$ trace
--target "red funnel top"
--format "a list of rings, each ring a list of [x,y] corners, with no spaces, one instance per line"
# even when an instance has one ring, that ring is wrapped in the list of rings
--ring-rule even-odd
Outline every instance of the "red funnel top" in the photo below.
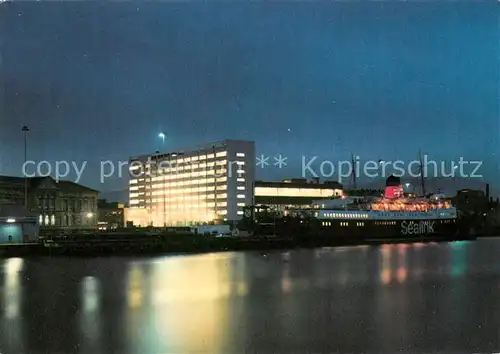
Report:
[[[399,198],[403,197],[403,189],[402,185],[398,185],[396,186],[388,186],[385,188],[385,192],[384,197],[387,198],[392,199]]]

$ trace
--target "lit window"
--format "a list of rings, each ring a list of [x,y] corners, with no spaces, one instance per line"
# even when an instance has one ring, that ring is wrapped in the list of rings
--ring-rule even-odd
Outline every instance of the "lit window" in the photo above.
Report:
[[[241,174],[245,173],[245,171],[240,169],[240,170],[235,171],[239,174]]]
[[[247,204],[243,203],[237,203],[237,206],[242,207],[243,207]]]
[[[242,215],[245,213],[242,211],[237,211],[237,215]]]
[[[245,153],[236,153],[236,156],[239,157],[245,157]]]
[[[39,215],[39,224],[43,224],[43,215]]]
[[[49,216],[47,215],[45,215],[44,221],[44,225],[49,225]]]
[[[240,190],[245,190],[245,187],[243,186],[238,186],[237,189]]]
[[[52,215],[51,218],[51,224],[54,225],[55,225],[55,215]]]
[[[237,197],[239,199],[244,199],[245,197],[245,195],[243,194],[238,194]]]
[[[245,178],[237,178],[237,182],[245,182]]]

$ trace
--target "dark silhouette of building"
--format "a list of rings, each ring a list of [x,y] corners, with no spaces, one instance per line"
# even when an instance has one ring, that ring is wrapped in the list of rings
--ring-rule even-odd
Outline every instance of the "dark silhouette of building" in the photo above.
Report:
[[[489,201],[483,190],[462,189],[458,191],[454,201],[456,206],[457,210],[464,214],[480,214],[488,212],[488,205]]]
[[[98,199],[98,220],[99,224],[104,224],[107,228],[112,229],[121,228],[125,226],[125,222],[124,211],[125,205],[121,203],[117,202],[109,202],[105,199]]]
[[[94,228],[97,222],[97,203],[98,191],[70,181],[57,181],[50,177],[33,177],[28,179],[28,210],[38,215],[40,227],[45,228],[67,228],[71,229]],[[4,202],[20,205],[24,205],[24,177],[0,176],[0,202]]]

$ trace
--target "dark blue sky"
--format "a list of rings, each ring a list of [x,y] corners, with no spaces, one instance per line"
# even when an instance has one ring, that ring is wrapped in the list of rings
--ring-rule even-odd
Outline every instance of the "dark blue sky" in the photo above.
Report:
[[[289,157],[287,169],[258,169],[259,178],[279,178],[300,174],[301,156],[319,155],[321,159],[343,160],[352,152],[366,159],[413,159],[420,148],[437,159],[485,160],[484,176],[498,181],[499,118],[498,3],[436,2],[395,3],[301,2],[229,2],[120,2],[116,3],[56,2],[26,2],[0,3],[1,70],[0,75],[0,174],[19,174],[23,157],[21,127],[24,123],[30,126],[29,154],[32,159],[90,161],[82,182],[104,191],[125,186],[125,181],[111,180],[101,186],[97,170],[100,160],[127,160],[129,156],[155,151],[160,143],[156,136],[159,131],[167,132],[166,146],[173,148],[227,138],[256,140],[257,152],[271,155],[281,153]]]

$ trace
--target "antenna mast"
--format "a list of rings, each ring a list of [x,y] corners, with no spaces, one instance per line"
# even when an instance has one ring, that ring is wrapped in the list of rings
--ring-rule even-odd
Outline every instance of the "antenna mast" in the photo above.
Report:
[[[352,168],[351,172],[353,188],[355,190],[357,189],[356,176],[355,159],[353,154],[351,152],[351,158]]]
[[[423,167],[423,163],[421,151],[419,150],[420,169],[421,187],[423,196],[425,197],[426,193],[425,186],[425,181]]]

